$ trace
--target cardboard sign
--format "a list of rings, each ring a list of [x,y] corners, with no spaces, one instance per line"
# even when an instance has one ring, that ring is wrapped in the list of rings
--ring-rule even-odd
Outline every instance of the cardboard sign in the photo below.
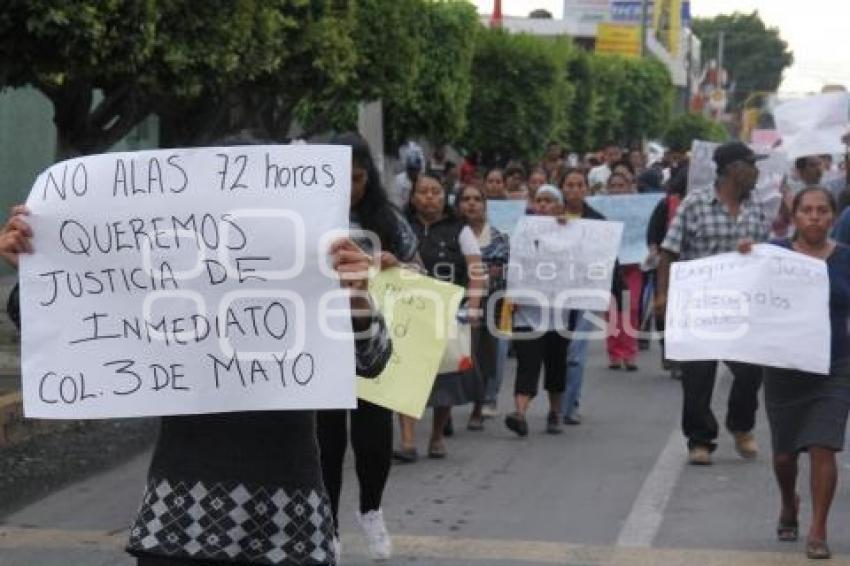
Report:
[[[562,226],[553,217],[527,216],[521,219],[512,239],[507,281],[508,285],[507,296],[516,304],[537,306],[554,310],[575,309],[606,311],[610,305],[613,271],[623,232],[623,223],[592,220],[571,220]]]
[[[442,282],[432,278],[397,268],[381,272],[370,281],[370,291],[384,316],[393,344],[393,354],[387,367],[381,375],[374,379],[358,379],[357,395],[362,399],[412,417],[420,418],[428,401],[450,333],[457,328],[456,318],[459,305],[465,291],[462,287]]]
[[[28,198],[35,253],[21,259],[23,391],[26,416],[44,418],[103,418],[239,411],[354,407],[355,403],[354,350],[348,297],[328,263],[328,250],[332,239],[348,233],[351,156],[347,147],[298,145],[179,149],[97,155],[58,163],[39,175]]]
[[[622,222],[624,226],[622,241],[618,256],[620,263],[624,265],[639,264],[645,261],[648,255],[649,251],[646,241],[647,229],[652,213],[660,200],[664,198],[664,193],[648,193],[646,194],[607,195],[592,196],[586,199],[588,204],[605,216],[607,220]]]
[[[769,244],[758,244],[750,254],[728,253],[697,260],[676,262],[671,269],[666,318],[666,355],[669,359],[682,361],[701,360],[732,360],[774,367],[800,370],[827,375],[830,367],[829,281],[825,262]]]

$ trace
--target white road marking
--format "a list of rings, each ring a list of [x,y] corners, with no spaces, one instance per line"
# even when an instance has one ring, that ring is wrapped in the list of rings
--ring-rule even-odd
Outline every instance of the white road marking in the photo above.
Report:
[[[653,468],[644,482],[617,539],[616,547],[651,547],[663,520],[666,507],[679,479],[686,461],[686,442],[680,430],[677,426],[670,435]]]

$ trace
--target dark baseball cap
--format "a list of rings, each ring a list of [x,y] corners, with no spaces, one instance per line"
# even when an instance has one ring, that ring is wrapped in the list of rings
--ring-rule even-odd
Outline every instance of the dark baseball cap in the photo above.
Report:
[[[729,165],[738,161],[743,161],[753,164],[760,160],[766,159],[769,156],[762,154],[756,154],[752,149],[742,142],[736,141],[721,144],[714,152],[713,159],[717,166],[718,171],[722,171]]]

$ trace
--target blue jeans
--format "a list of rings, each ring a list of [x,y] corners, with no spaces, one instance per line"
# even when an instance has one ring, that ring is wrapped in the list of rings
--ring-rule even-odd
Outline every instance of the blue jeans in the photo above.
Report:
[[[495,375],[486,381],[485,403],[492,404],[496,404],[498,399],[500,389],[502,382],[508,355],[509,339],[505,338],[497,338],[497,351],[495,369]]]
[[[583,375],[587,359],[588,341],[586,337],[578,338],[574,337],[570,342],[567,356],[566,387],[562,401],[561,413],[566,416],[571,413],[578,407],[583,383]],[[585,317],[583,312],[578,312],[575,333],[585,333],[594,328],[590,321]]]

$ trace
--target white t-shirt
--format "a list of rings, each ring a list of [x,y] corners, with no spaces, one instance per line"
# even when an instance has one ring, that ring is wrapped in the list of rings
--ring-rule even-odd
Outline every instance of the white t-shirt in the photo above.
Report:
[[[464,226],[461,231],[458,238],[462,254],[466,256],[475,255],[481,256],[481,251],[478,240],[469,226]]]
[[[588,179],[589,187],[594,190],[604,189],[612,172],[606,163],[602,165],[592,168],[588,175]]]

